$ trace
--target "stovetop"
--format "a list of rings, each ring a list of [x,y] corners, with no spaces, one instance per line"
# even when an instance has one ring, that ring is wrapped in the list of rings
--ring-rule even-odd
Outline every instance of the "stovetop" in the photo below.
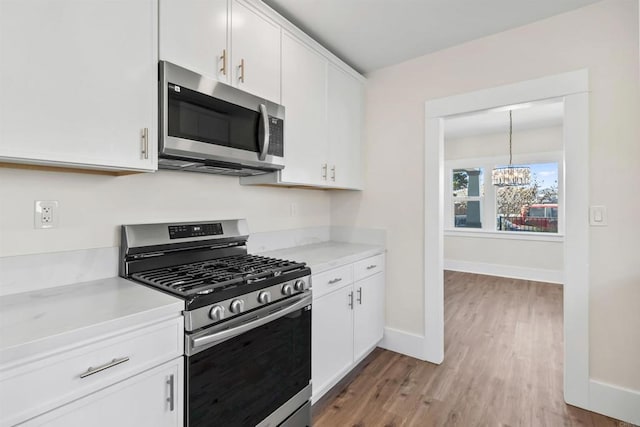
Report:
[[[310,270],[304,263],[247,254],[248,227],[245,220],[200,221],[185,223],[171,223],[123,225],[120,252],[120,276],[185,299],[186,312],[233,299],[254,298],[256,293],[272,293],[273,301],[303,292],[310,287]],[[276,299],[277,284],[282,287]],[[298,282],[298,290],[289,289]]]
[[[180,296],[204,295],[225,290],[242,285],[250,284],[298,270],[303,269],[306,264],[254,255],[240,255],[227,257],[151,270],[132,274],[131,277],[149,285],[161,288]]]

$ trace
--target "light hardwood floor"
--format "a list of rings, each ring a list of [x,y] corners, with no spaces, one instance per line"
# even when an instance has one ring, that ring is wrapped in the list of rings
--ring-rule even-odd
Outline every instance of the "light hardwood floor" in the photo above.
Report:
[[[439,366],[378,348],[359,366],[356,373],[345,379],[313,407],[313,427],[372,426],[550,426],[629,426],[613,419],[567,405],[563,401],[562,287],[558,285],[455,272],[445,272],[445,361]]]

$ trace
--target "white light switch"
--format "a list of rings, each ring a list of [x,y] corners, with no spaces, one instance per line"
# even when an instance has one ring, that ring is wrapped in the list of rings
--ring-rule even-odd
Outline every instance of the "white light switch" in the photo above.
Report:
[[[590,226],[604,226],[608,225],[607,220],[607,210],[605,206],[590,206]]]

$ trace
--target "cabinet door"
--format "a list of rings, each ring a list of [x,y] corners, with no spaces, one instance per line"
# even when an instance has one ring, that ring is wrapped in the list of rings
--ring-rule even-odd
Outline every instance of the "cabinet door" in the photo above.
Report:
[[[227,38],[228,22],[228,0],[160,0],[159,6],[160,26],[160,39],[159,43],[160,59],[171,62],[196,72],[224,82],[228,82],[230,66]]]
[[[276,103],[280,103],[280,27],[247,4],[236,0],[232,5],[231,23],[232,63],[232,84],[246,91]]]
[[[26,422],[23,426],[28,427],[42,426],[53,427],[84,427],[89,425],[93,427],[136,427],[143,426],[166,427],[183,426],[183,358],[181,357],[173,361],[133,377]]]
[[[312,49],[288,33],[283,33],[282,46],[282,103],[285,107],[286,120],[285,133],[285,168],[281,173],[282,181],[299,184],[318,185],[326,183],[322,176],[322,165],[326,163],[328,153],[327,136],[327,60]]]
[[[348,286],[313,301],[312,322],[312,368],[313,400],[315,401],[340,379],[351,366],[353,359],[353,311],[350,306],[352,286]]]
[[[0,158],[30,163],[53,164],[111,169],[154,170],[157,164],[155,156],[157,135],[157,3],[153,0],[122,1],[104,0],[84,1],[68,0],[1,0],[0,6],[0,80],[3,86],[0,101]],[[148,154],[143,153],[143,129],[148,129]]]
[[[329,184],[336,187],[360,189],[362,185],[361,169],[362,145],[362,133],[364,102],[364,91],[363,84],[354,77],[330,63],[328,75],[328,115],[330,158],[329,177]]]
[[[383,272],[354,283],[355,302],[354,325],[354,359],[357,361],[361,358],[374,346],[382,339],[384,331],[384,303],[385,283],[384,274]]]

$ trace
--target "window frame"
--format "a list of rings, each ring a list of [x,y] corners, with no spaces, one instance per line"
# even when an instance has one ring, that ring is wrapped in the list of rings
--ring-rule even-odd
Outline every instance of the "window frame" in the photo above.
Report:
[[[444,229],[445,235],[449,235],[473,237],[490,237],[523,240],[536,240],[557,241],[563,239],[565,226],[565,207],[564,166],[563,151],[554,151],[550,152],[530,153],[513,155],[513,165],[520,165],[546,163],[558,163],[558,233],[522,231],[501,231],[496,229],[497,207],[497,200],[496,187],[491,184],[490,175],[494,167],[507,165],[509,161],[508,155],[488,157],[452,159],[445,159],[445,190],[449,196],[444,198]],[[482,228],[455,227],[454,203],[458,200],[453,196],[453,170],[458,169],[478,169],[482,169],[484,178],[483,183],[484,188],[479,189],[481,196],[464,198],[467,200],[480,200],[481,210],[481,220]]]

